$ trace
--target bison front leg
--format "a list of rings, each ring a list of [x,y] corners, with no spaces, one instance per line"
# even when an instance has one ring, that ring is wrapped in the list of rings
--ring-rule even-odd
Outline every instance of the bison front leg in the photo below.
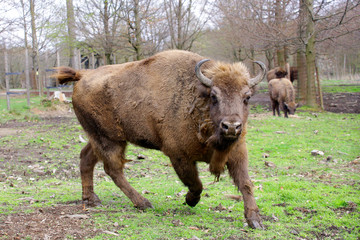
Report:
[[[83,202],[87,204],[89,206],[95,206],[101,203],[100,199],[98,197],[94,192],[93,180],[93,176],[94,168],[98,160],[93,151],[89,142],[82,150],[80,156],[80,169],[82,184],[82,198]]]
[[[199,195],[202,193],[203,187],[198,175],[198,173],[195,162],[189,162],[185,160],[177,158],[171,158],[171,161],[174,168],[178,176],[185,186],[187,186],[189,190],[187,194],[186,195],[186,202],[189,206],[193,207],[197,205],[197,204],[200,200],[201,196]]]
[[[244,214],[247,222],[250,227],[258,229],[263,229],[262,221],[260,216],[259,209],[255,201],[253,190],[254,186],[250,179],[248,172],[248,159],[246,145],[245,143],[238,143],[230,153],[227,165],[229,173],[233,180],[235,184],[243,195],[244,205]]]

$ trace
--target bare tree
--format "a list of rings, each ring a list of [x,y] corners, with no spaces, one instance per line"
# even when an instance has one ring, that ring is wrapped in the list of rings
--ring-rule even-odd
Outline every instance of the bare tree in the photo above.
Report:
[[[158,5],[154,1],[150,0],[127,0],[125,10],[125,20],[127,25],[127,29],[126,36],[131,48],[134,52],[136,61],[142,59],[145,55],[149,55],[161,49],[162,44],[165,37],[164,35],[166,32],[165,26],[162,14]]]
[[[68,39],[69,57],[69,66],[71,66],[76,68],[79,66],[76,66],[76,50],[75,45],[76,41],[75,24],[75,19],[73,1],[71,0],[66,0],[67,20]]]
[[[11,31],[13,28],[13,24],[16,23],[16,18],[9,17],[9,16],[8,12],[12,9],[8,7],[12,5],[11,4],[10,1],[6,0],[0,0],[0,5],[2,6],[0,9],[0,34],[1,34],[7,31]]]
[[[189,0],[164,0],[164,8],[169,28],[170,40],[169,47],[178,49],[191,50],[193,45],[194,41],[198,39],[203,30],[205,25],[210,18],[206,15],[205,8],[208,3],[207,0],[204,1],[200,4],[196,5],[195,1]]]
[[[41,73],[40,69],[39,52],[37,36],[36,20],[35,13],[35,0],[30,0],[30,8],[31,22],[31,26],[32,46],[32,52],[31,56],[32,58],[33,66],[35,73],[35,77],[40,97],[42,94],[42,88]]]
[[[343,36],[352,32],[360,30],[360,25],[359,7],[360,1],[354,1],[354,2],[347,0],[344,2],[339,2],[334,11],[328,11],[329,8],[334,9],[332,2],[324,0],[315,5],[314,0],[301,0],[300,4],[303,8],[306,17],[305,25],[299,27],[305,27],[305,33],[303,36],[299,36],[305,47],[306,63],[306,104],[312,107],[317,107],[318,105],[316,101],[315,77],[316,57],[316,45],[323,41],[331,39],[332,40],[338,37]],[[300,89],[302,95],[305,89]]]
[[[81,32],[83,40],[82,43],[82,47],[87,49],[89,52],[105,56],[105,64],[113,64],[114,61],[113,56],[115,52],[123,47],[125,40],[122,36],[125,26],[123,19],[124,2],[121,0],[114,0],[110,1],[106,0],[90,0],[81,2],[82,4],[76,9],[81,16],[79,19],[79,31]]]
[[[299,6],[298,27],[298,32],[299,42],[297,45],[297,62],[298,78],[298,82],[297,87],[298,95],[297,95],[299,100],[302,104],[306,103],[307,87],[306,57],[305,53],[306,51],[305,46],[300,40],[304,38],[305,38],[305,28],[304,28],[306,21],[305,16],[306,18],[307,9],[305,4],[303,0],[299,0]]]
[[[126,1],[126,9],[125,13],[127,25],[127,33],[128,41],[135,52],[136,60],[139,60],[143,58],[142,53],[142,30],[141,21],[143,18],[142,13],[146,13],[148,10],[150,6],[151,1],[146,1],[144,6],[141,6],[139,0],[129,0],[131,1]],[[141,7],[145,9],[145,11],[141,12]]]

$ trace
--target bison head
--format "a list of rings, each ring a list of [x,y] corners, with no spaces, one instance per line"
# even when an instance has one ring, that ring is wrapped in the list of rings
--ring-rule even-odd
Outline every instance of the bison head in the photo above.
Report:
[[[277,67],[276,69],[275,67],[275,74],[277,78],[284,78],[286,77],[288,73],[285,69],[281,67]]]
[[[285,101],[284,106],[286,108],[285,111],[287,111],[290,115],[294,115],[297,107],[299,107],[299,104],[297,104],[294,102],[286,103]]]
[[[202,85],[206,87],[206,97],[209,98],[210,112],[210,117],[213,123],[215,131],[212,136],[208,139],[208,143],[212,145],[216,149],[222,151],[228,149],[234,142],[238,140],[244,129],[244,125],[246,124],[249,111],[248,103],[250,98],[254,92],[254,87],[260,82],[261,82],[266,73],[266,68],[264,64],[260,62],[255,62],[261,67],[262,71],[254,78],[250,78],[250,75],[246,67],[241,63],[230,64],[216,63],[212,66],[204,70],[204,75],[200,69],[202,64],[210,60],[206,59],[197,63],[195,70],[196,74]]]

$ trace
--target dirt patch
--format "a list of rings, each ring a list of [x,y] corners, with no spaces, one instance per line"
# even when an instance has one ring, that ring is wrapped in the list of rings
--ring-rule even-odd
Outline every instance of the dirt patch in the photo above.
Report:
[[[35,212],[26,214],[24,213],[11,214],[6,216],[1,216],[0,227],[0,239],[64,239],[68,238],[75,239],[83,239],[97,235],[100,231],[93,227],[93,223],[91,220],[91,216],[87,212],[83,210],[82,205],[57,205],[57,206],[46,208],[41,208],[35,209]]]

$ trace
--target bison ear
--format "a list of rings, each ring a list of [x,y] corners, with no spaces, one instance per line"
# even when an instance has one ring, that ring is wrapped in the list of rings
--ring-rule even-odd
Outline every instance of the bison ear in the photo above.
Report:
[[[199,96],[202,97],[209,97],[211,88],[207,87],[201,83],[199,81],[196,87],[199,93]]]

